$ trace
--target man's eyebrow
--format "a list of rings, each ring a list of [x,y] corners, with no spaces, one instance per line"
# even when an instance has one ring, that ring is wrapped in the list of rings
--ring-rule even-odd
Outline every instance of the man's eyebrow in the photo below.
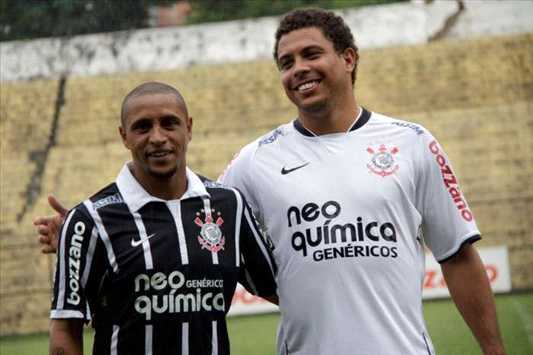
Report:
[[[173,120],[180,121],[180,122],[185,120],[180,116],[175,114],[166,114],[160,118],[163,120]]]
[[[291,58],[293,56],[290,54],[285,54],[281,56],[280,56],[277,61],[280,62]]]
[[[324,48],[322,46],[318,45],[310,45],[305,47],[300,51],[305,52],[315,50],[324,51]]]
[[[146,117],[141,117],[131,124],[132,128],[133,127],[143,124],[149,123],[151,120],[150,118]]]
[[[324,51],[324,49],[322,46],[315,44],[311,44],[299,50],[299,52],[306,52],[314,50]],[[290,53],[288,53],[283,55],[278,58],[278,62],[289,57],[290,57],[294,56]]]

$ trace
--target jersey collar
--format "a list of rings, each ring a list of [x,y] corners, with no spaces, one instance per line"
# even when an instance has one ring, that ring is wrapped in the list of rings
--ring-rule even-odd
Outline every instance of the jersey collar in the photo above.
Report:
[[[367,123],[371,116],[371,112],[370,112],[363,107],[361,107],[361,112],[360,116],[355,122],[352,127],[348,130],[348,132],[357,130]],[[302,125],[302,124],[298,119],[294,119],[293,124],[294,128],[300,133],[305,136],[313,137],[317,135],[310,131]]]
[[[139,183],[132,174],[126,163],[122,168],[116,180],[116,183],[124,201],[132,212],[136,212],[146,204],[150,202],[168,202],[166,200],[150,195]],[[179,200],[203,196],[210,196],[200,178],[191,170],[187,166],[186,171],[187,183],[187,190]]]

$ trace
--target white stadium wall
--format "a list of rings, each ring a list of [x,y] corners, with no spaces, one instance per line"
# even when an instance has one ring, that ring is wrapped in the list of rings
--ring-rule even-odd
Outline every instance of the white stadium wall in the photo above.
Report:
[[[206,64],[248,61],[271,58],[275,31],[278,21],[275,16],[255,19],[180,27],[141,30],[79,36],[67,39],[56,38],[0,43],[0,80],[5,81],[51,78],[67,75],[81,76],[131,72],[170,70],[198,64]],[[437,0],[429,4],[419,1],[342,10],[340,12],[355,35],[358,46],[363,49],[401,45],[409,45],[426,43],[446,26],[446,21],[459,11],[458,2],[449,0]],[[502,1],[494,0],[465,0],[465,8],[447,35],[453,38],[469,38],[497,34],[510,34],[533,32],[533,1],[511,0]]]

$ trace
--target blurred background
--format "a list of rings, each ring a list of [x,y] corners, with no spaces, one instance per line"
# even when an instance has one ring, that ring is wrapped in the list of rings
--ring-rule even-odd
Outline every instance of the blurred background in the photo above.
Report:
[[[29,1],[0,0],[0,354],[45,354],[54,257],[40,254],[32,224],[34,216],[52,213],[45,200],[50,193],[71,207],[113,180],[128,155],[121,142],[117,131],[121,98],[135,86],[147,80],[164,81],[178,88],[184,95],[194,120],[193,140],[189,149],[188,164],[197,172],[215,180],[235,153],[250,141],[295,117],[295,110],[283,92],[272,56],[275,30],[281,14],[299,6],[316,6],[338,11],[350,26],[361,51],[355,90],[359,103],[371,110],[419,123],[428,128],[446,149],[484,238],[476,245],[487,250],[486,266],[496,291],[499,316],[509,354],[532,354],[533,346],[533,0],[425,0],[409,1],[383,0],[230,0],[152,1],[71,0]],[[439,354],[479,354],[474,341],[451,302],[447,298],[425,302],[426,319]],[[233,354],[274,354],[277,314],[232,317],[230,324]],[[427,298],[445,297],[438,267],[428,264],[436,274],[426,274],[425,291]]]

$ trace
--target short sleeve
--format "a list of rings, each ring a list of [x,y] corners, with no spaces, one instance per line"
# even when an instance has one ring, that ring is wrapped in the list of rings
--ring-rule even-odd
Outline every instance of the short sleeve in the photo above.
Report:
[[[239,281],[250,293],[260,296],[271,296],[276,294],[277,287],[275,280],[277,269],[272,253],[272,243],[270,243],[267,236],[260,229],[247,202],[243,198],[243,214],[241,218],[240,235],[240,261],[241,267]],[[238,192],[237,193],[237,198],[242,198]]]
[[[473,242],[480,239],[480,233],[476,225],[473,214],[459,186],[459,182],[448,157],[439,143],[430,133],[426,132],[427,134],[421,135],[419,143],[423,146],[418,146],[418,174],[416,182],[416,205],[422,216],[422,227],[424,239],[437,261],[442,262],[454,255],[464,243]]]
[[[94,276],[94,270],[91,269],[98,244],[98,235],[92,220],[84,210],[84,206],[79,206],[68,213],[59,235],[52,305],[50,318],[55,319],[77,318],[85,320],[91,320],[87,297],[87,285]]]

